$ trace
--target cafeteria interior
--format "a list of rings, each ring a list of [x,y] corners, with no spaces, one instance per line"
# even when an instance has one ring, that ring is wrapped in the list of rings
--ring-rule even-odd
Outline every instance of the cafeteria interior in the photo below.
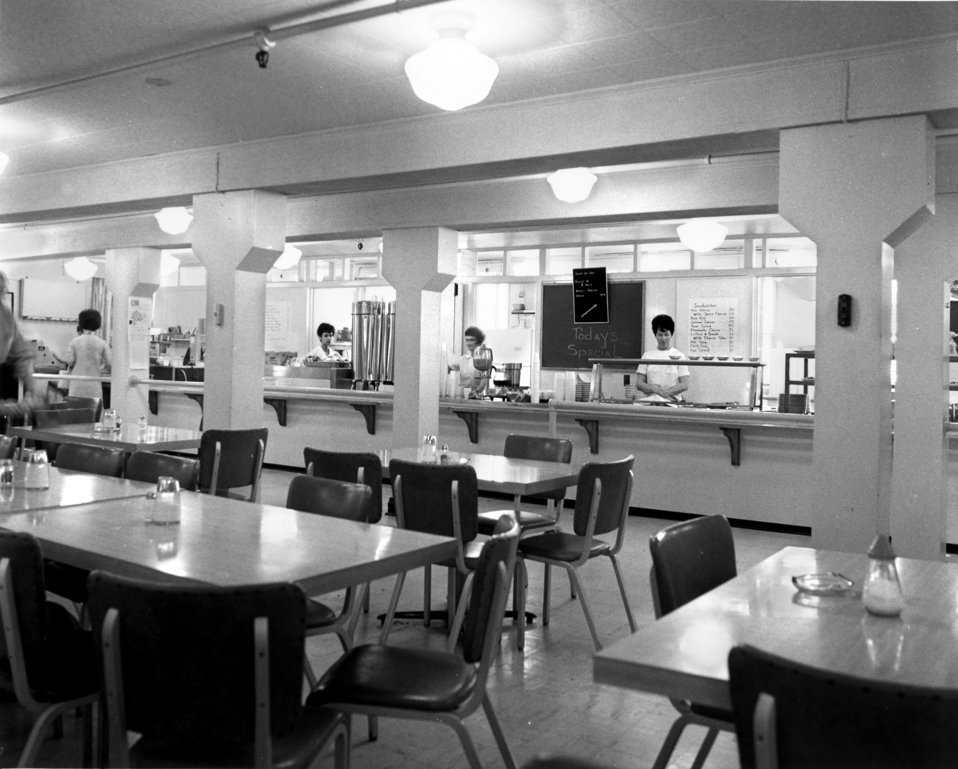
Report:
[[[488,681],[492,700],[518,766],[543,753],[575,757],[610,767],[650,767],[677,713],[667,698],[592,682],[593,644],[580,607],[570,597],[568,580],[556,572],[552,581],[550,625],[544,628],[538,618],[527,628],[524,652],[516,650],[513,620],[504,620],[501,646]],[[445,725],[380,719],[378,741],[369,743],[364,717],[353,717],[351,766],[355,769],[454,769],[466,765],[456,734]],[[627,587],[637,622],[642,626],[654,618],[649,582],[649,537],[674,520],[630,514],[625,544],[619,557],[625,566]],[[582,574],[600,636],[606,645],[629,634],[628,626],[611,567],[601,559],[586,565]],[[810,546],[810,536],[800,529],[783,531],[738,527],[733,528],[739,574],[786,546]],[[43,767],[72,767],[80,764],[79,723],[68,718],[62,739],[45,739],[37,763]],[[396,620],[389,638],[390,644],[442,649],[446,641],[445,624],[434,619],[427,630],[420,620]],[[19,755],[30,724],[13,702],[0,710],[0,766]],[[361,617],[355,643],[378,642],[380,626],[376,616],[386,610],[393,581],[383,579],[372,584],[370,613]],[[466,720],[484,766],[501,766],[494,739],[481,711]],[[283,506],[292,472],[266,467],[262,475],[262,503]],[[342,653],[333,634],[307,639],[307,653],[315,671],[323,671]],[[732,769],[739,765],[735,738],[721,732],[708,757],[708,769]],[[690,767],[706,730],[692,725],[685,732],[668,766]],[[542,598],[542,565],[529,563],[529,610],[539,614]],[[422,570],[410,573],[398,608],[417,608],[421,597]],[[444,606],[445,579],[438,569],[433,576],[433,607]],[[480,510],[504,508],[510,500],[481,494]],[[327,748],[317,765],[333,766],[332,748]],[[567,524],[572,518],[568,506],[561,515]],[[395,517],[383,517],[383,524],[394,525]],[[336,605],[342,594],[329,600]]]

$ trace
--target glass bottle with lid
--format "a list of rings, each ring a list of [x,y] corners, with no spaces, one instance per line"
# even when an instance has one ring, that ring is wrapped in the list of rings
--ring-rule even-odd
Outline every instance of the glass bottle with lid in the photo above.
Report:
[[[904,599],[900,580],[896,564],[896,557],[889,534],[879,534],[873,542],[868,552],[869,561],[867,574],[863,588],[863,602],[867,611],[873,615],[890,617],[900,615],[904,607]]]

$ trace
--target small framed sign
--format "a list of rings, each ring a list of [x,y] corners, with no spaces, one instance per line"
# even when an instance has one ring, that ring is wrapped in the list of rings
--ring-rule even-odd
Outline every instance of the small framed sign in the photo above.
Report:
[[[573,323],[609,323],[608,283],[605,267],[573,269]]]

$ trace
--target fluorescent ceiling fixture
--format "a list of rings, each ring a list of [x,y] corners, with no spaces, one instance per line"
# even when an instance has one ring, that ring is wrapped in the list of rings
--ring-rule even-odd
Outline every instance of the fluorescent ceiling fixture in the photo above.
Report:
[[[9,161],[9,156],[5,153],[0,152],[0,174],[2,174],[7,165]]]
[[[162,209],[154,215],[158,223],[161,230],[169,234],[183,234],[189,227],[193,218],[192,214],[188,212],[185,207],[171,207]]]
[[[287,244],[281,254],[274,263],[274,269],[284,270],[289,269],[297,265],[302,255],[302,251],[294,246]]]
[[[547,177],[548,182],[552,188],[555,197],[561,201],[571,203],[581,202],[588,198],[597,179],[597,176],[584,167],[577,167],[558,170]]]
[[[677,227],[677,234],[682,244],[693,251],[700,252],[712,251],[723,243],[728,233],[728,228],[719,222],[708,220],[693,220]]]
[[[462,29],[440,30],[440,38],[424,50],[410,57],[405,64],[405,71],[415,94],[424,101],[448,111],[454,111],[478,103],[487,97],[499,71],[499,66],[493,59],[479,51],[473,44],[466,40]]]
[[[165,252],[161,253],[160,270],[161,275],[169,275],[177,271],[180,265],[180,260],[171,254]]]
[[[77,257],[64,263],[63,268],[64,272],[70,277],[78,281],[84,281],[93,277],[97,270],[97,265],[86,257]]]

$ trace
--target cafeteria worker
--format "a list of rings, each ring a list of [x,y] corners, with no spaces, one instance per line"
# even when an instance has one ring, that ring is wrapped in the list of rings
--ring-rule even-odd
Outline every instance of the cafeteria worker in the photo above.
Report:
[[[482,397],[488,381],[479,370],[473,364],[473,355],[476,348],[482,345],[485,339],[485,334],[481,329],[475,326],[470,326],[464,330],[464,342],[466,350],[466,354],[448,363],[448,371],[458,371],[459,386],[471,398]]]
[[[642,358],[668,361],[668,365],[638,364],[635,388],[647,396],[659,396],[668,401],[685,400],[680,396],[688,389],[690,377],[688,367],[674,362],[686,359],[686,355],[674,347],[673,340],[675,329],[675,322],[669,315],[661,314],[654,317],[651,322],[657,345],[656,349],[644,354]]]

